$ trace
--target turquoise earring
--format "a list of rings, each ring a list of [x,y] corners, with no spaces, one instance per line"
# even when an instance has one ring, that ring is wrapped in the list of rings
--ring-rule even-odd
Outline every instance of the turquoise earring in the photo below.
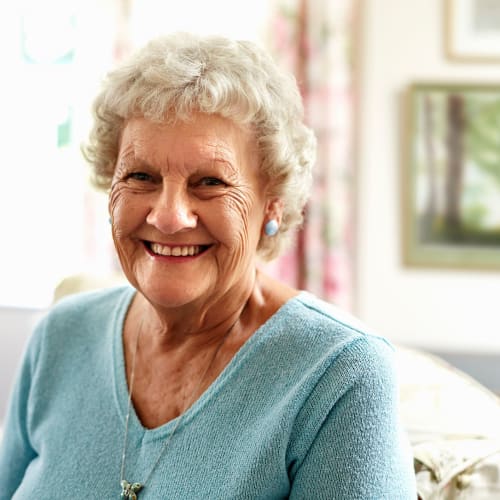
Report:
[[[277,220],[273,219],[271,219],[265,224],[264,231],[267,236],[274,236],[277,234],[279,227]]]

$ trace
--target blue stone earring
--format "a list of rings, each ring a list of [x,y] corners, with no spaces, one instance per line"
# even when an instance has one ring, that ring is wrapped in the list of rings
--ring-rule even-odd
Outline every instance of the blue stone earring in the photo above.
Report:
[[[277,220],[273,219],[271,219],[265,224],[264,231],[267,236],[274,236],[277,234],[279,227]]]

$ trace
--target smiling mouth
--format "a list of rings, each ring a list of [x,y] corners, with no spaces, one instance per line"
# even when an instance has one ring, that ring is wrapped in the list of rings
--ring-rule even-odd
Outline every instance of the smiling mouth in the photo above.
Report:
[[[150,253],[155,255],[173,257],[191,257],[196,256],[206,251],[209,247],[209,245],[188,245],[176,246],[162,245],[158,243],[154,243],[146,241],[144,242]]]

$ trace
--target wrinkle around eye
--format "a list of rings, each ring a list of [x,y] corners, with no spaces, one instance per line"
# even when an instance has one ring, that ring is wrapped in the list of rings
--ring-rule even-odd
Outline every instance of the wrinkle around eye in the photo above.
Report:
[[[241,188],[236,190],[231,190],[228,194],[227,199],[227,203],[231,208],[231,210],[238,214],[238,217],[242,220],[246,220],[249,216],[253,206],[254,206],[256,200],[252,189],[239,187]]]
[[[153,192],[157,187],[154,183],[150,182],[133,181],[131,180],[127,181],[126,179],[118,179],[112,186],[110,191],[109,196],[110,201],[114,201],[124,196],[131,195],[141,195]]]

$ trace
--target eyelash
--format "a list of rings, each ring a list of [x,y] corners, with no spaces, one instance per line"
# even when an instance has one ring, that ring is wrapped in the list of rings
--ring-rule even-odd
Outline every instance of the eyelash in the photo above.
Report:
[[[127,177],[127,179],[129,179],[143,182],[145,181],[149,181],[153,178],[152,177],[151,175],[144,172],[131,172]]]
[[[224,186],[227,184],[223,181],[215,177],[204,177],[198,181],[198,184],[202,186]]]

